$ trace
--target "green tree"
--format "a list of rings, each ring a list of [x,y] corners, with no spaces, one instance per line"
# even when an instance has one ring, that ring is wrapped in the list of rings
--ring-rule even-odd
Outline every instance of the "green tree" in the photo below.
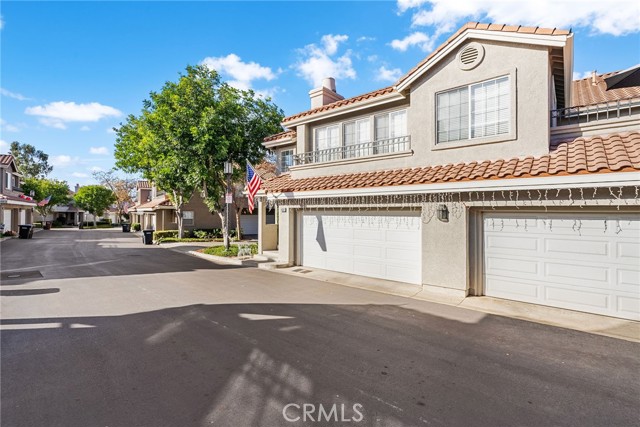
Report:
[[[117,218],[121,219],[124,213],[125,207],[131,204],[136,190],[136,181],[135,179],[119,177],[116,173],[116,169],[112,169],[107,171],[97,171],[93,173],[94,178],[102,185],[112,190],[116,198],[115,203]]]
[[[50,214],[55,205],[67,205],[71,200],[69,193],[69,188],[67,182],[51,179],[27,177],[22,184],[22,190],[27,194],[34,193],[33,197],[36,202],[39,202],[50,196],[52,197],[47,204],[43,206],[36,206],[35,209],[42,217],[42,221],[44,221],[46,216]]]
[[[112,190],[100,185],[90,185],[86,186],[80,187],[74,198],[76,205],[92,214],[94,218],[94,226],[97,226],[96,217],[103,215],[104,211],[116,201],[116,198]]]
[[[22,144],[17,141],[12,141],[10,148],[10,153],[14,158],[18,169],[24,178],[44,178],[53,170],[53,166],[49,165],[48,160],[49,156],[42,151],[29,144]]]
[[[168,194],[177,209],[179,235],[182,236],[182,203],[187,202],[195,191],[201,191],[206,204],[212,212],[221,214],[224,204],[225,180],[223,165],[226,160],[236,164],[234,176],[235,180],[242,179],[246,162],[258,162],[264,157],[263,138],[281,130],[282,111],[269,100],[260,98],[252,91],[243,91],[236,89],[221,81],[216,71],[210,70],[204,66],[187,66],[185,74],[181,74],[177,82],[166,82],[160,92],[151,92],[149,100],[144,101],[140,116],[129,116],[125,124],[116,129],[117,136],[115,154],[117,167],[129,172],[140,172]],[[228,228],[222,214],[224,235],[228,237]]]

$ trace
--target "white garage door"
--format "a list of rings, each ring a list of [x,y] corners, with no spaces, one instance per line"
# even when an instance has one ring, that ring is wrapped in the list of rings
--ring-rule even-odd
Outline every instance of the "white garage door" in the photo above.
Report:
[[[606,214],[491,214],[484,215],[484,248],[485,294],[490,296],[577,310],[636,320],[640,320],[640,219],[638,215]]]
[[[421,283],[421,221],[419,217],[396,213],[368,215],[343,213],[310,212],[303,214],[301,231],[302,249],[302,265],[312,267],[371,277],[417,284]]]
[[[22,209],[20,210],[19,219],[19,224],[26,224],[26,211]]]
[[[5,209],[4,210],[3,219],[4,227],[4,231],[8,231],[12,230],[12,210],[7,208]]]

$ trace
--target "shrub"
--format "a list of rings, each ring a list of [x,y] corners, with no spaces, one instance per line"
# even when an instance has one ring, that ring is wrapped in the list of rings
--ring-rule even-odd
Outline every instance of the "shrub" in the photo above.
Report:
[[[163,230],[161,231],[155,231],[153,234],[153,240],[157,241],[166,238],[177,238],[178,236],[178,230]]]
[[[34,228],[42,228],[43,226],[42,222],[34,222],[33,224]]]
[[[141,229],[141,224],[139,223],[133,223],[131,226],[131,228],[135,231],[140,231]]]
[[[12,237],[17,236],[17,233],[13,231],[9,230],[2,233],[2,237]]]
[[[196,238],[200,239],[204,239],[213,237],[208,231],[204,230],[193,230],[193,236]]]
[[[227,257],[234,257],[238,255],[238,245],[230,245],[228,252],[224,246],[215,246],[204,249],[203,253],[211,255]],[[252,255],[257,254],[258,248],[258,244],[251,244],[250,247]]]

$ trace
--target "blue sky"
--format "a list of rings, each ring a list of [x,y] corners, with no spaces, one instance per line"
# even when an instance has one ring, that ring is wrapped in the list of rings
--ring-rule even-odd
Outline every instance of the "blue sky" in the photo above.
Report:
[[[338,93],[348,97],[390,85],[441,43],[463,23],[473,21],[572,28],[575,34],[575,77],[581,77],[592,70],[606,72],[627,68],[640,62],[640,1],[542,0],[528,2],[479,0],[401,0],[368,2],[296,2],[292,1],[226,2],[1,2],[0,152],[6,152],[8,143],[15,140],[33,145],[49,154],[54,165],[53,177],[80,184],[93,183],[91,171],[113,167],[114,127],[129,114],[137,114],[150,91],[159,90],[165,81],[174,80],[188,64],[205,63],[217,69],[231,84],[270,95],[287,116],[309,108],[308,93],[324,75],[336,77]]]

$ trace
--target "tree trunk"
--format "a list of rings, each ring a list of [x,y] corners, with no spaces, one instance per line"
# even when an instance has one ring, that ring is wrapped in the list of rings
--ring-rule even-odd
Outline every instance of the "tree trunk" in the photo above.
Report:
[[[178,239],[182,239],[184,235],[183,219],[182,214],[183,201],[182,196],[173,191],[175,210],[176,208],[176,213],[178,229]]]
[[[241,227],[241,216],[242,208],[237,208],[235,209],[236,219],[236,229],[237,241],[238,241],[242,240]]]
[[[93,216],[94,228],[98,229],[97,228],[97,213],[93,213]]]
[[[228,249],[230,245],[229,239],[228,226],[226,219],[226,216],[224,210],[222,212],[218,212],[219,215],[221,219],[221,222],[223,234],[223,240],[225,248]]]

